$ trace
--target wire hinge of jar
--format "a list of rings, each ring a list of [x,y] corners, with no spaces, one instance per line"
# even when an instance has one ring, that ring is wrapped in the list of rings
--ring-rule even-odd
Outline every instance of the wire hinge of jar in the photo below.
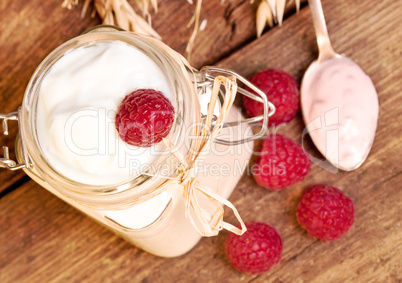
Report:
[[[210,66],[206,66],[200,69],[201,79],[197,84],[197,87],[201,89],[204,94],[206,92],[205,87],[212,87],[215,77],[213,74],[220,74],[228,76],[233,76],[254,92],[253,93],[239,86],[237,92],[263,104],[264,111],[263,114],[258,116],[244,119],[240,121],[232,121],[224,123],[223,127],[234,127],[243,124],[252,124],[258,122],[262,122],[260,131],[252,136],[238,140],[232,141],[219,139],[215,139],[215,143],[226,145],[237,145],[261,138],[266,132],[269,118],[275,113],[276,109],[274,105],[268,100],[266,95],[249,81],[237,73],[230,70],[228,70]],[[212,121],[214,123],[217,118],[214,114]],[[207,115],[202,115],[203,120]]]
[[[0,113],[0,118],[2,121],[2,127],[4,136],[9,134],[8,127],[8,121],[17,121],[18,123],[20,143],[21,143],[22,155],[24,162],[18,163],[10,158],[9,154],[9,150],[8,146],[3,146],[3,158],[0,154],[0,168],[5,168],[9,170],[16,170],[24,168],[24,167],[29,168],[31,163],[29,158],[26,153],[26,149],[23,142],[21,128],[20,123],[21,117],[21,110],[19,107],[18,111],[5,114]]]

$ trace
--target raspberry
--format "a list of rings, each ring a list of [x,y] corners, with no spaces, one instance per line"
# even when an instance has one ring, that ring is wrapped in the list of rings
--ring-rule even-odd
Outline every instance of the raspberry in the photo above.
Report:
[[[142,147],[150,147],[151,145],[159,142],[168,135],[174,120],[174,108],[168,99],[159,91],[151,89],[138,89],[125,97],[118,109],[115,119],[115,126],[121,139],[131,145]]]
[[[305,191],[297,207],[297,219],[302,228],[306,229],[310,236],[326,241],[336,240],[346,234],[354,222],[354,208],[353,201],[345,195],[338,189],[334,187],[326,185],[315,185]]]
[[[253,167],[253,175],[256,181],[259,185],[271,190],[279,190],[303,180],[310,170],[310,160],[306,153],[302,148],[302,147],[288,138],[279,134],[272,134],[265,138],[261,147],[260,152]]]
[[[229,262],[230,262],[233,267],[242,272],[246,272],[255,274],[265,272],[267,271],[280,262],[282,250],[282,241],[280,236],[275,229],[267,224],[258,222],[251,222],[246,224],[247,232],[241,236],[233,234],[229,234],[225,242],[225,252]]]
[[[265,93],[270,101],[275,105],[276,111],[274,115],[270,117],[268,125],[272,126],[288,122],[295,116],[299,109],[299,93],[297,81],[292,76],[281,70],[273,69],[269,69],[258,73],[251,78],[250,81]],[[263,104],[245,96],[243,96],[243,103],[246,111],[249,116],[252,117],[258,116],[263,114]]]

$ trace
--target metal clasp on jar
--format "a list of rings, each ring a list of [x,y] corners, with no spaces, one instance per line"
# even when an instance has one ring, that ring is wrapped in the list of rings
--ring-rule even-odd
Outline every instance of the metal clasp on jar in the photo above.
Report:
[[[215,142],[220,144],[227,145],[236,145],[248,142],[257,139],[261,137],[266,133],[268,126],[268,120],[275,112],[275,107],[272,103],[268,101],[267,97],[264,92],[259,89],[249,81],[235,72],[228,70],[215,67],[206,66],[200,70],[201,80],[197,83],[197,87],[203,89],[203,92],[206,92],[205,87],[212,87],[215,78],[214,74],[219,75],[234,76],[238,80],[255,92],[256,94],[250,92],[243,88],[239,87],[237,92],[259,102],[263,103],[263,107],[264,111],[262,115],[237,121],[225,122],[224,127],[232,127],[237,126],[244,123],[250,124],[262,121],[261,128],[259,132],[250,137],[238,140],[230,141],[228,140],[216,139]],[[214,119],[218,118],[215,115]]]
[[[5,168],[9,170],[16,170],[24,168],[24,167],[29,168],[31,163],[26,151],[23,140],[22,138],[20,140],[21,145],[22,155],[24,162],[18,163],[10,158],[9,153],[9,149],[7,146],[3,146],[3,157],[0,156],[0,168]],[[0,119],[2,119],[2,126],[4,135],[8,135],[8,121],[18,121],[19,135],[18,137],[22,137],[20,122],[21,118],[20,116],[21,111],[19,107],[18,111],[5,114],[0,113]]]

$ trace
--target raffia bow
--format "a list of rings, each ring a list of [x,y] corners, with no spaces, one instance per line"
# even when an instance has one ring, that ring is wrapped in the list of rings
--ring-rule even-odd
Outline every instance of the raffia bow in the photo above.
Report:
[[[196,177],[197,169],[197,164],[205,155],[201,153],[209,151],[212,143],[219,134],[223,126],[223,123],[234,101],[237,90],[236,78],[232,77],[217,76],[214,81],[211,98],[208,109],[207,115],[199,136],[192,144],[192,155],[186,158],[178,151],[174,150],[174,145],[170,140],[164,139],[165,144],[172,155],[179,163],[177,176],[167,181],[164,185],[176,185],[182,187],[185,204],[185,215],[190,221],[196,230],[203,236],[214,236],[218,234],[220,230],[225,229],[230,231],[238,235],[242,235],[247,229],[237,210],[232,203],[227,200],[207,187],[200,184]],[[223,84],[226,92],[225,97],[220,113],[215,122],[214,127],[212,124],[215,106],[216,105],[221,84]],[[240,229],[229,223],[223,221],[224,210],[222,205],[225,205],[231,209],[241,225]],[[199,196],[205,197],[215,209],[212,214],[200,205]]]

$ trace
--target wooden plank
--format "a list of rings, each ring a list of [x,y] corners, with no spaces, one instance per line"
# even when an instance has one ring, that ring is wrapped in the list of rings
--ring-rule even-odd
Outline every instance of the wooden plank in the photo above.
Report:
[[[189,282],[240,282],[244,281],[271,282],[401,282],[402,242],[401,211],[402,196],[400,186],[402,179],[400,160],[402,149],[400,125],[396,120],[402,115],[400,79],[402,75],[400,51],[401,34],[399,27],[400,4],[395,1],[368,3],[341,0],[323,2],[335,48],[341,52],[346,52],[366,70],[372,78],[378,90],[381,106],[377,137],[368,160],[356,171],[333,174],[313,165],[310,173],[304,181],[279,192],[269,192],[257,185],[251,176],[244,176],[230,200],[236,205],[245,221],[257,220],[267,222],[276,227],[283,239],[284,247],[282,263],[271,271],[258,276],[238,273],[225,260],[223,244],[227,232],[216,237],[203,239],[189,254],[173,259],[157,258],[129,245],[51,195],[31,181],[0,200],[0,282],[82,281],[93,282],[164,282],[168,281]],[[281,29],[275,28],[260,39],[250,44],[219,64],[236,70],[247,76],[267,67],[275,67],[285,69],[300,79],[303,71],[314,58],[315,43],[308,9],[304,9],[300,14],[290,17]],[[329,183],[342,189],[355,201],[356,213],[356,223],[344,238],[334,242],[322,242],[310,238],[298,227],[295,216],[295,208],[303,190],[315,183]],[[300,115],[279,131],[299,140],[303,126]],[[234,222],[234,217],[228,214],[225,218]],[[305,147],[312,148],[308,141]]]
[[[81,21],[78,13],[73,13],[66,10],[62,9],[58,1],[41,1],[37,0],[24,2],[22,1],[1,1],[0,8],[0,25],[1,29],[0,36],[0,112],[5,113],[16,111],[21,104],[25,89],[34,71],[44,57],[56,47],[70,38],[83,32],[88,26],[95,25],[98,21],[98,19],[87,18]],[[0,193],[11,185],[26,175],[21,171],[16,171],[12,172],[2,169],[0,172]],[[0,134],[0,146],[6,145],[10,147],[10,153],[14,158],[14,142],[17,131],[17,127],[15,122],[9,122],[10,134],[7,138]]]
[[[7,113],[16,110],[21,104],[23,95],[27,84],[35,69],[47,54],[64,42],[80,34],[90,27],[102,23],[98,17],[91,19],[88,13],[82,20],[80,17],[83,1],[71,11],[61,8],[62,0],[48,1],[34,0],[25,2],[8,0],[3,0],[0,4],[0,63],[0,113]],[[199,33],[193,53],[193,63],[195,67],[211,64],[255,37],[254,17],[256,6],[250,6],[249,1],[229,1],[219,6],[219,0],[215,1],[204,1],[203,5],[202,18],[208,19],[209,25],[205,31]],[[160,1],[159,14],[153,13],[153,23],[155,28],[162,36],[165,42],[174,49],[184,54],[185,48],[192,31],[186,26],[192,16],[195,6],[189,4],[183,0],[178,1]],[[0,193],[25,175],[21,171],[11,172],[4,170],[0,170]],[[9,137],[0,136],[0,146],[7,144],[13,157],[14,147],[14,138],[17,132],[16,126],[11,121]],[[289,1],[286,10],[287,14],[294,12],[294,2]]]

